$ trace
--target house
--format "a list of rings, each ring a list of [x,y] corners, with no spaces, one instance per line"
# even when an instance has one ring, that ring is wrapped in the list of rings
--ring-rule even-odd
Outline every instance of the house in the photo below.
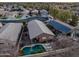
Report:
[[[53,39],[54,35],[55,34],[50,31],[52,30],[49,30],[47,26],[41,21],[37,20],[33,20],[29,22],[28,23],[27,28],[28,26],[29,34],[30,38],[32,41],[36,39],[37,40],[40,42],[43,42],[47,40]]]
[[[38,14],[38,10],[37,9],[33,9],[32,12],[32,14],[37,15]]]
[[[43,9],[41,10],[40,11],[40,16],[46,18],[48,21],[48,11],[44,9]]]
[[[0,10],[0,15],[5,16],[3,15],[7,15],[5,14],[9,12],[8,11],[4,11],[4,9],[2,7]]]
[[[27,9],[23,9],[25,10],[21,13],[24,15],[28,15],[30,11]]]
[[[8,12],[7,15],[11,17],[13,17],[18,16],[19,12],[15,11],[13,12]]]
[[[39,11],[41,12],[40,13],[42,17],[48,17],[48,11],[44,9],[43,9]]]

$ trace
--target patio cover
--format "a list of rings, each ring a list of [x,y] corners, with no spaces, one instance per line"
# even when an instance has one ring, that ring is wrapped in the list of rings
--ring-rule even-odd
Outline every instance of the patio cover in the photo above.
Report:
[[[46,33],[44,34],[54,35],[46,26],[44,23],[38,20],[33,20],[29,22],[28,23],[28,27],[30,38],[31,39],[32,39],[40,35],[41,34]]]

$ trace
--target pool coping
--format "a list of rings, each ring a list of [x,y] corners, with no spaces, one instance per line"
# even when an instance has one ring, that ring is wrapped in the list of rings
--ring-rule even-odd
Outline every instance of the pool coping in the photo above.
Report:
[[[26,47],[29,47],[37,45],[41,45],[45,48],[43,45],[44,44],[40,44],[39,43],[35,44],[27,45],[21,48],[20,50],[21,50]]]

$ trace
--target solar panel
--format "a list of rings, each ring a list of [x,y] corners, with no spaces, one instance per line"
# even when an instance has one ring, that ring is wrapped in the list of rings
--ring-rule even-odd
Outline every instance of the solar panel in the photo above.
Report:
[[[57,30],[64,33],[68,33],[71,29],[70,27],[66,26],[61,23],[54,21],[56,20],[50,20],[52,21],[48,21],[48,24],[52,26]]]

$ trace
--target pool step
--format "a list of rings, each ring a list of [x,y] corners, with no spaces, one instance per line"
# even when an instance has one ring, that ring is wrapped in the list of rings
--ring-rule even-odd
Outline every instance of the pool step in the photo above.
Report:
[[[53,50],[50,44],[48,43],[49,44],[44,44],[45,47],[47,51],[49,51]]]

